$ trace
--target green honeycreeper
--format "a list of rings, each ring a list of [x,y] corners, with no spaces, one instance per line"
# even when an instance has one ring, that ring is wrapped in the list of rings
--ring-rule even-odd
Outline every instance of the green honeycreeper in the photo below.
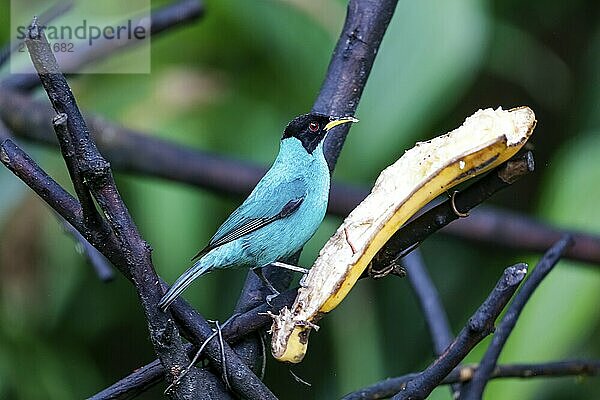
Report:
[[[273,164],[248,197],[225,221],[210,240],[209,244],[194,257],[198,261],[180,276],[159,302],[159,307],[165,310],[198,277],[218,269],[241,267],[248,267],[259,271],[262,267],[295,254],[313,235],[324,218],[328,201],[330,182],[330,175],[323,151],[323,142],[330,129],[341,124],[359,121],[352,117],[337,118],[315,113],[311,113],[296,117],[286,126],[281,140],[279,152]]]

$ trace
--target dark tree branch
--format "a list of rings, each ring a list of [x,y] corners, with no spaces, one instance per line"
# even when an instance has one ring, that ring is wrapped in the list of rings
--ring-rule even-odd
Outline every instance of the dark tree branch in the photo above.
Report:
[[[78,154],[76,144],[72,142],[70,134],[67,127],[67,114],[62,113],[56,115],[52,121],[56,135],[58,139],[60,148],[76,194],[83,209],[84,223],[89,229],[98,226],[101,222],[101,217],[98,212],[90,192],[84,182],[84,178],[78,166],[78,158],[82,154]]]
[[[435,355],[440,356],[454,339],[450,326],[447,315],[442,303],[438,292],[428,273],[420,250],[417,248],[402,259],[402,265],[407,269],[407,277],[420,305],[422,311],[431,337]],[[455,384],[450,387],[452,396],[460,392],[460,385]]]
[[[101,151],[110,161],[112,167],[123,172],[138,173],[207,188],[222,193],[234,195],[248,194],[266,171],[262,166],[196,150],[113,124],[98,116],[86,115],[91,134]],[[14,90],[2,89],[0,93],[0,116],[15,135],[45,144],[57,145],[49,120],[55,116],[45,103],[34,100]]]
[[[218,340],[210,340],[204,349],[205,354],[210,358],[216,368],[223,374],[223,367],[221,363],[221,351],[224,351],[227,367],[228,378],[235,392],[247,399],[262,400],[276,399],[275,395],[262,383],[250,369],[237,355],[225,341],[224,345],[222,350]],[[192,343],[199,347],[213,334],[213,331],[204,318],[192,307],[180,298],[171,305],[172,313],[181,329],[185,331],[187,337],[191,339]]]
[[[572,235],[575,244],[566,251],[565,258],[578,261],[600,265],[600,236],[573,230],[556,228],[528,216],[490,207],[473,210],[470,216],[444,228],[442,232],[476,242],[505,247],[511,249],[532,251],[541,253],[566,234]]]
[[[348,5],[345,23],[333,53],[326,76],[312,110],[323,114],[339,116],[354,115],[388,25],[394,13],[398,0],[351,0]],[[331,132],[326,139],[325,146],[325,155],[331,171],[333,171],[349,130],[351,126],[347,124]]]
[[[75,150],[75,157],[78,163],[75,168],[83,177],[85,184],[98,203],[107,218],[111,231],[104,229],[105,224],[97,221],[95,227],[99,235],[89,235],[90,229],[79,230],[93,243],[97,243],[100,236],[114,239],[118,245],[119,253],[105,254],[123,272],[134,282],[149,326],[150,335],[155,351],[169,372],[174,374],[186,364],[188,359],[176,328],[167,315],[159,311],[157,305],[163,290],[157,285],[158,279],[151,262],[150,248],[141,237],[118,192],[108,164],[99,153],[94,143],[89,136],[87,127],[66,80],[60,71],[51,49],[43,33],[34,20],[28,32],[26,43],[32,60],[55,111],[59,114],[63,113],[67,115],[66,126]],[[195,368],[184,380],[173,396],[183,399],[199,398],[199,373]],[[71,145],[65,142],[60,149],[68,149]],[[87,221],[83,219],[84,228],[90,228]],[[61,213],[70,223],[68,216]]]
[[[123,172],[140,174],[193,185],[229,195],[247,195],[266,171],[264,167],[251,163],[192,149],[113,124],[97,116],[87,115],[87,119],[92,134],[101,151],[110,161],[113,168]],[[477,242],[489,243],[510,248],[543,252],[566,233],[573,235],[576,244],[565,253],[566,258],[600,265],[600,236],[553,227],[521,214],[483,206],[471,212],[469,218],[464,218],[444,228],[441,232]],[[54,116],[45,104],[11,90],[0,90],[0,116],[15,135],[44,144],[56,145],[56,139],[48,122]],[[331,189],[328,212],[343,218],[367,196],[369,189],[349,186],[333,182]]]
[[[181,0],[152,11],[149,20],[145,15],[131,21],[133,27],[141,26],[148,29],[152,38],[169,29],[183,26],[188,23],[194,22],[204,15],[204,6],[202,0]],[[141,41],[104,40],[84,49],[80,49],[76,52],[59,54],[59,63],[65,71],[78,71],[86,66],[105,59],[116,53],[129,49],[135,45],[139,45]],[[37,75],[32,73],[21,73],[12,75],[0,82],[0,87],[28,91],[37,87],[40,81]],[[40,20],[39,26],[47,25]],[[64,9],[62,14],[68,10]]]
[[[458,214],[453,210],[451,198],[434,207],[406,224],[393,235],[375,257],[373,266],[375,270],[380,270],[395,262],[400,254],[420,242],[433,233],[459,218]],[[510,160],[495,169],[462,191],[456,194],[454,201],[456,208],[463,213],[469,212],[473,208],[487,199],[497,192],[507,187],[523,176],[533,171],[534,167],[533,155],[528,152],[521,156]]]
[[[503,378],[536,378],[582,376],[594,376],[600,374],[600,360],[563,360],[563,361],[533,364],[513,364],[497,365],[490,378],[492,379]],[[412,379],[418,376],[418,372],[402,376],[388,379],[376,383],[370,386],[348,394],[341,399],[343,400],[376,400],[389,398],[399,391]],[[468,382],[476,372],[478,367],[476,364],[469,366],[460,366],[454,369],[440,384],[444,385]]]
[[[269,311],[276,313],[284,307],[292,304],[297,294],[297,289],[292,289],[283,293],[271,300],[272,307],[263,302],[258,306],[235,317],[223,329],[223,336],[226,341],[234,344],[251,334],[271,324],[272,318],[266,313]],[[140,387],[149,387],[157,383],[164,378],[164,370],[157,359],[149,364],[136,370],[136,371],[91,398],[96,399],[129,398],[140,391]],[[195,322],[190,319],[186,319],[186,321],[180,321],[181,326]],[[175,305],[177,308],[177,301]]]
[[[296,290],[288,291],[271,301],[277,307],[272,311],[264,302],[264,292],[260,286],[247,283],[238,304],[236,311],[241,311],[246,305],[263,303],[258,307],[235,318],[228,324],[223,333],[226,340],[231,343],[238,341],[244,336],[262,328],[271,323],[271,318],[266,315],[266,311],[278,312],[284,305],[289,307],[294,301]],[[503,165],[490,172],[488,176],[473,183],[471,187],[463,192],[462,196],[470,192],[490,195],[495,191],[507,186],[506,182],[498,178],[499,174],[504,177],[507,166]],[[420,237],[424,237],[433,232],[429,223],[422,223],[417,225],[423,231],[417,231],[410,233]],[[439,219],[445,223],[451,222],[452,218],[445,214],[447,209],[442,207],[429,212],[436,210],[441,212]],[[124,378],[125,382],[139,380],[133,373],[132,376]],[[525,155],[521,162],[529,163],[529,156]],[[416,222],[423,218],[431,217],[426,213],[414,221]],[[395,246],[393,250],[387,252],[395,255],[399,247]],[[524,171],[509,166],[508,171]],[[480,201],[488,197],[474,197]],[[386,244],[380,253],[385,252],[388,245]],[[180,321],[181,326],[191,322]],[[470,208],[478,203],[472,202]],[[250,273],[248,279],[254,279]],[[460,195],[456,195],[457,202]],[[515,180],[520,173],[514,176]],[[490,191],[490,187],[496,189]],[[460,206],[465,205],[460,202]],[[234,331],[235,335],[231,336]]]
[[[426,398],[440,383],[466,356],[471,350],[476,345],[488,335],[493,332],[494,322],[504,308],[523,279],[527,271],[527,267],[524,263],[507,268],[489,296],[470,319],[466,327],[461,330],[457,337],[440,357],[435,360],[429,367],[408,382],[392,399],[397,400],[413,400]]]
[[[81,206],[73,196],[65,190],[43,170],[24,152],[10,139],[4,139],[0,145],[0,161],[12,172],[25,183],[35,192],[51,207],[55,210],[75,227],[79,230],[84,230]]]
[[[180,27],[186,24],[196,21],[204,16],[205,9],[204,0],[181,0],[152,11],[151,16],[151,24],[150,29],[152,37],[153,36],[176,27]]]
[[[177,330],[170,322],[167,315],[159,311],[157,304],[163,293],[158,283],[159,279],[153,268],[150,257],[150,248],[140,235],[119,195],[109,167],[102,157],[89,137],[87,128],[65,79],[60,72],[46,40],[41,32],[33,25],[27,42],[35,67],[40,73],[40,79],[56,111],[67,115],[66,121],[59,113],[59,127],[66,122],[67,129],[57,128],[59,141],[70,135],[71,143],[61,143],[67,165],[76,162],[73,168],[82,175],[83,179],[105,214],[118,243],[121,254],[126,255],[125,265],[121,267],[131,278],[136,287],[149,323],[151,337],[162,364],[168,367],[169,373],[176,376],[187,363],[187,355],[178,338]],[[232,364],[232,374],[233,387],[245,397],[251,399],[275,398],[271,392],[243,365],[232,351],[226,348],[227,361]],[[192,368],[190,373],[180,383],[181,387],[176,389],[176,396],[200,396],[200,391],[196,381],[199,376],[199,370]],[[197,338],[203,332],[205,340],[212,332],[205,320],[198,314],[193,314],[189,309],[182,311],[197,322],[192,327],[200,331],[192,331]],[[207,345],[208,354],[220,362],[220,354],[217,342]],[[74,148],[74,156],[68,152]],[[183,301],[177,308],[183,307]],[[99,229],[101,224],[95,223]],[[84,219],[84,225],[88,226]]]
[[[108,282],[114,280],[114,270],[109,260],[92,245],[85,238],[82,234],[65,219],[58,214],[56,216],[66,232],[70,234],[76,241],[78,246],[80,246],[82,252],[96,273],[99,279],[103,282]]]
[[[144,392],[154,386],[164,377],[165,371],[159,360],[156,360],[151,363],[140,368],[127,377],[130,379],[124,379],[117,382],[111,386],[88,398],[88,400],[120,400],[131,399]]]
[[[349,0],[345,23],[332,56],[326,76],[312,110],[327,115],[342,116],[353,115],[361,97],[382,40],[397,4],[397,0]],[[326,140],[324,151],[331,172],[333,170],[349,129],[342,126],[331,131]],[[256,304],[253,294],[260,293],[263,284],[251,270],[236,308],[238,312],[247,310]],[[291,280],[291,272],[267,269],[268,279],[277,287],[288,287]],[[258,337],[254,340],[248,340],[243,344],[238,345],[238,348],[261,346],[257,341],[262,340]],[[298,263],[299,253],[293,257],[283,261],[289,263]],[[263,362],[255,351],[256,357],[251,362],[257,364]]]
[[[419,302],[425,318],[430,334],[436,356],[441,355],[453,340],[453,335],[448,320],[447,316],[441,301],[438,292],[430,278],[424,265],[420,251],[417,249],[404,257],[402,262],[407,270],[407,276],[414,292]]]
[[[573,242],[571,237],[567,235],[546,252],[511,303],[496,330],[491,343],[469,383],[464,386],[461,391],[460,399],[465,400],[474,400],[481,399],[486,385],[493,373],[497,363],[499,356],[523,309],[531,296],[541,282],[548,274],[560,259],[566,250]]]

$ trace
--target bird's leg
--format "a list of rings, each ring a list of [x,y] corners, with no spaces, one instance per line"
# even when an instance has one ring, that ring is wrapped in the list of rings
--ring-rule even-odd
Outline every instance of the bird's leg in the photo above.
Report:
[[[281,262],[274,262],[270,264],[272,265],[281,268],[293,271],[302,273],[303,275],[299,282],[300,287],[306,287],[305,282],[306,278],[308,275],[309,271],[308,269],[293,265]]]
[[[267,296],[266,299],[267,305],[271,305],[269,301],[280,294],[273,286],[264,275],[262,269],[266,266],[259,266],[261,267],[256,267],[252,268],[252,270],[259,278],[263,283],[272,293],[272,295]]]
[[[275,261],[277,262],[272,262],[270,265],[280,268],[302,273],[304,275],[308,274],[309,270],[308,269],[293,265],[281,262]]]
[[[271,295],[266,296],[266,301],[268,305],[271,305],[270,301],[275,297],[280,294],[266,278],[263,273],[262,270],[265,266],[251,268],[272,293]],[[300,286],[303,286],[304,280],[310,270],[298,266],[276,261],[269,264],[266,264],[272,266],[289,270],[302,273],[304,275],[300,282]]]

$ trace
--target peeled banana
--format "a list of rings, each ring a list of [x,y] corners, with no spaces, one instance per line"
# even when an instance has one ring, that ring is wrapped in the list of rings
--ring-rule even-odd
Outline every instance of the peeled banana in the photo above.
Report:
[[[349,292],[374,256],[392,235],[397,230],[416,212],[440,194],[458,184],[499,165],[514,155],[525,143],[532,133],[536,123],[534,112],[529,107],[520,107],[509,110],[495,109],[479,110],[454,131],[427,141],[418,143],[393,164],[382,171],[369,195],[348,216],[322,249],[312,268],[306,277],[291,308],[284,307],[274,318],[272,329],[272,354],[277,360],[295,363],[301,362],[307,350],[309,332],[319,327],[315,324],[322,316],[335,308]]]

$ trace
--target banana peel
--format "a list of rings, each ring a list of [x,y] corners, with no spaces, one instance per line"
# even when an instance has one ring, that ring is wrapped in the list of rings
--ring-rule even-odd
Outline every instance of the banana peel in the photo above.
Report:
[[[298,291],[298,295],[290,309],[284,307],[279,314],[273,316],[271,351],[276,360],[296,363],[301,362],[307,350],[309,332],[313,329],[318,330],[316,323],[322,316],[335,308],[347,295],[375,255],[393,234],[413,215],[437,196],[464,181],[492,169],[512,157],[525,143],[532,133],[536,123],[534,112],[529,107],[520,107],[508,110],[494,109],[479,110],[454,131],[427,141],[418,143],[393,164],[382,171],[369,195],[352,211],[324,246]]]

